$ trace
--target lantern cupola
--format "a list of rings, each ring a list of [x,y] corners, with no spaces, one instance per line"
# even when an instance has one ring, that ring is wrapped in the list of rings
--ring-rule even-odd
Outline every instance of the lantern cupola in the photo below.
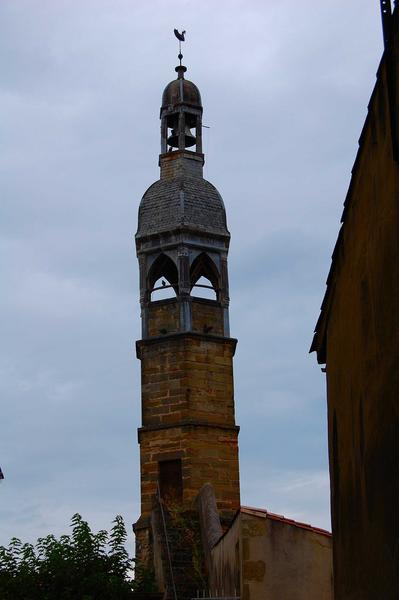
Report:
[[[160,113],[161,123],[161,153],[177,150],[182,150],[195,147],[196,153],[202,153],[202,106],[200,93],[196,85],[190,81],[184,78],[184,74],[187,70],[186,66],[180,65],[176,67],[177,78],[169,83],[164,90],[162,98],[162,104]]]

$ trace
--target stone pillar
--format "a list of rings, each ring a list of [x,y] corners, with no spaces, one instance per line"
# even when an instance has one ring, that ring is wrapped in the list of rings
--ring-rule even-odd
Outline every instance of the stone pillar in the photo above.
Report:
[[[167,133],[168,129],[167,124],[167,118],[163,117],[161,121],[161,154],[163,154],[167,152]]]
[[[179,150],[184,150],[185,148],[185,116],[183,111],[182,110],[179,114],[178,129],[178,138]]]
[[[178,250],[178,261],[179,283],[180,318],[180,331],[190,331],[192,327],[192,314],[191,309],[190,286],[190,277],[189,254],[187,246],[180,246]]]
[[[198,115],[196,119],[196,152],[201,154],[202,152],[202,120],[200,115]]]

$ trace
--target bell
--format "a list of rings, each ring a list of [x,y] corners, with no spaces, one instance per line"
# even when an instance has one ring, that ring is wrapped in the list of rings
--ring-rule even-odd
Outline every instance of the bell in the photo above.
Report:
[[[191,133],[190,128],[186,125],[184,135],[184,147],[187,148],[196,145],[196,137]],[[167,140],[167,144],[172,147],[177,148],[179,147],[179,135],[178,128],[173,128],[171,134]]]

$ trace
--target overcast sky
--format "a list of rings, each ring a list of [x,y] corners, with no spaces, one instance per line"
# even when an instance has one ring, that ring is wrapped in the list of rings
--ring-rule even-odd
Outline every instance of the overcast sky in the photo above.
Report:
[[[187,29],[184,57],[188,75],[200,88],[204,106],[206,177],[216,185],[224,198],[232,241],[229,261],[232,335],[239,340],[235,361],[235,402],[240,434],[241,503],[258,506],[329,529],[325,381],[314,355],[307,354],[319,311],[343,203],[382,48],[379,0],[220,0],[0,0],[1,220],[1,416],[0,463],[6,478],[0,485],[0,544],[15,535],[29,542],[50,532],[65,533],[73,513],[80,512],[94,528],[107,528],[115,514],[122,513],[129,527],[140,516],[137,428],[140,424],[140,375],[133,345],[140,335],[137,263],[134,244],[139,201],[149,185],[158,178],[159,110],[163,88],[175,75],[177,47],[173,27]]]

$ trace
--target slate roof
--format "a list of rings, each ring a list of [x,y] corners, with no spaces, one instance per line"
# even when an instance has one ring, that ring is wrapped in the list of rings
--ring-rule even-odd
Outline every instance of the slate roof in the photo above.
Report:
[[[229,235],[226,222],[226,215],[223,201],[219,193],[213,185],[201,177],[186,175],[169,180],[161,179],[150,186],[142,198],[139,209],[137,237],[145,236],[172,230],[185,226],[206,232],[225,235]]]

